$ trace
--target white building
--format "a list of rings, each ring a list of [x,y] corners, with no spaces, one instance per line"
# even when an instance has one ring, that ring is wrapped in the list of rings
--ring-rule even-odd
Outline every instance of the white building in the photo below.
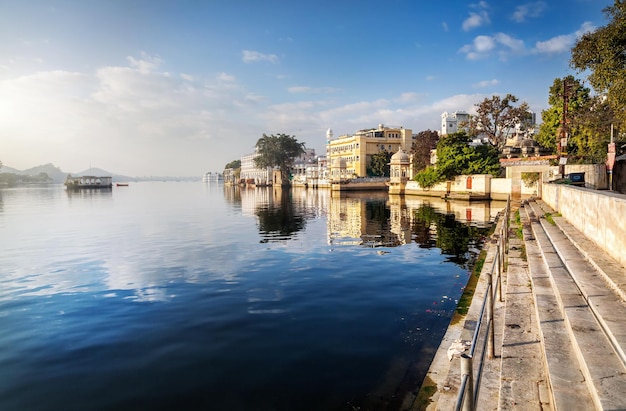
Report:
[[[256,167],[254,163],[254,159],[258,156],[257,152],[245,155],[241,157],[241,164],[240,179],[245,180],[246,182],[254,180],[254,184],[259,185],[267,185],[271,184],[272,180],[272,168],[260,169]]]
[[[468,123],[470,118],[470,115],[464,111],[456,111],[452,113],[445,112],[441,114],[441,135],[452,134],[461,131],[469,131]]]

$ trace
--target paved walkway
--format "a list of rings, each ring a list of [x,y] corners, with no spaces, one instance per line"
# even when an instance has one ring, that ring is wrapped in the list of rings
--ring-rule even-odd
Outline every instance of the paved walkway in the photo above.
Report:
[[[506,267],[502,285],[503,303],[497,297],[494,306],[495,357],[485,360],[476,410],[626,410],[626,270],[561,217],[540,201],[520,204],[518,221],[515,213],[511,213],[511,225]],[[461,380],[459,355],[471,340],[479,317],[488,277],[496,252],[494,241],[487,248],[487,256],[470,309],[464,320],[450,325],[423,384],[420,397],[405,399],[403,410],[455,410]],[[479,347],[473,357],[474,364],[479,363],[483,352]],[[486,337],[479,337],[479,346]],[[523,238],[516,236],[519,231]]]

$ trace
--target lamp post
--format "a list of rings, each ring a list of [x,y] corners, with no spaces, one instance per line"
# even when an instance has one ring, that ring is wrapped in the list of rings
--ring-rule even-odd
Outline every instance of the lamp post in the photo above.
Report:
[[[612,183],[613,178],[613,173],[612,173],[616,155],[616,149],[613,134],[613,124],[611,124],[611,139],[608,145],[608,149],[606,166],[609,179],[609,190],[613,192]]]
[[[563,78],[563,110],[560,131],[557,142],[557,149],[559,161],[559,171],[563,179],[565,175],[565,166],[567,162],[567,152],[568,128],[569,121],[567,117],[568,115],[568,106],[570,90],[572,85],[568,83],[567,78]]]

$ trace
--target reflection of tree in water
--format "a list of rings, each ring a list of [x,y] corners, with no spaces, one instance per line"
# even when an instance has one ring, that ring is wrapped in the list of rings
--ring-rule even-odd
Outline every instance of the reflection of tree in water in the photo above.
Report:
[[[422,205],[415,213],[412,229],[415,236],[415,240],[419,243],[421,247],[428,248],[436,247],[441,249],[443,254],[450,256],[448,260],[464,267],[477,256],[470,251],[480,249],[483,238],[488,234],[490,228],[481,228],[460,222],[455,220],[454,214],[444,214],[436,212],[433,207],[426,205]]]
[[[306,225],[305,215],[303,210],[297,210],[293,203],[290,190],[283,190],[281,194],[280,204],[264,204],[256,208],[256,214],[259,219],[259,230],[263,238],[262,242],[283,240],[287,240],[291,238],[292,234],[303,229]]]

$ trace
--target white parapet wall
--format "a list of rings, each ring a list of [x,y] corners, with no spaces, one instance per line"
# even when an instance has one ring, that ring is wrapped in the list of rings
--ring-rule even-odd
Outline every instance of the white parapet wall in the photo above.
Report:
[[[626,266],[626,198],[622,195],[607,191],[599,191],[565,185],[553,184],[542,184],[542,199],[570,223],[620,263],[622,266]]]

